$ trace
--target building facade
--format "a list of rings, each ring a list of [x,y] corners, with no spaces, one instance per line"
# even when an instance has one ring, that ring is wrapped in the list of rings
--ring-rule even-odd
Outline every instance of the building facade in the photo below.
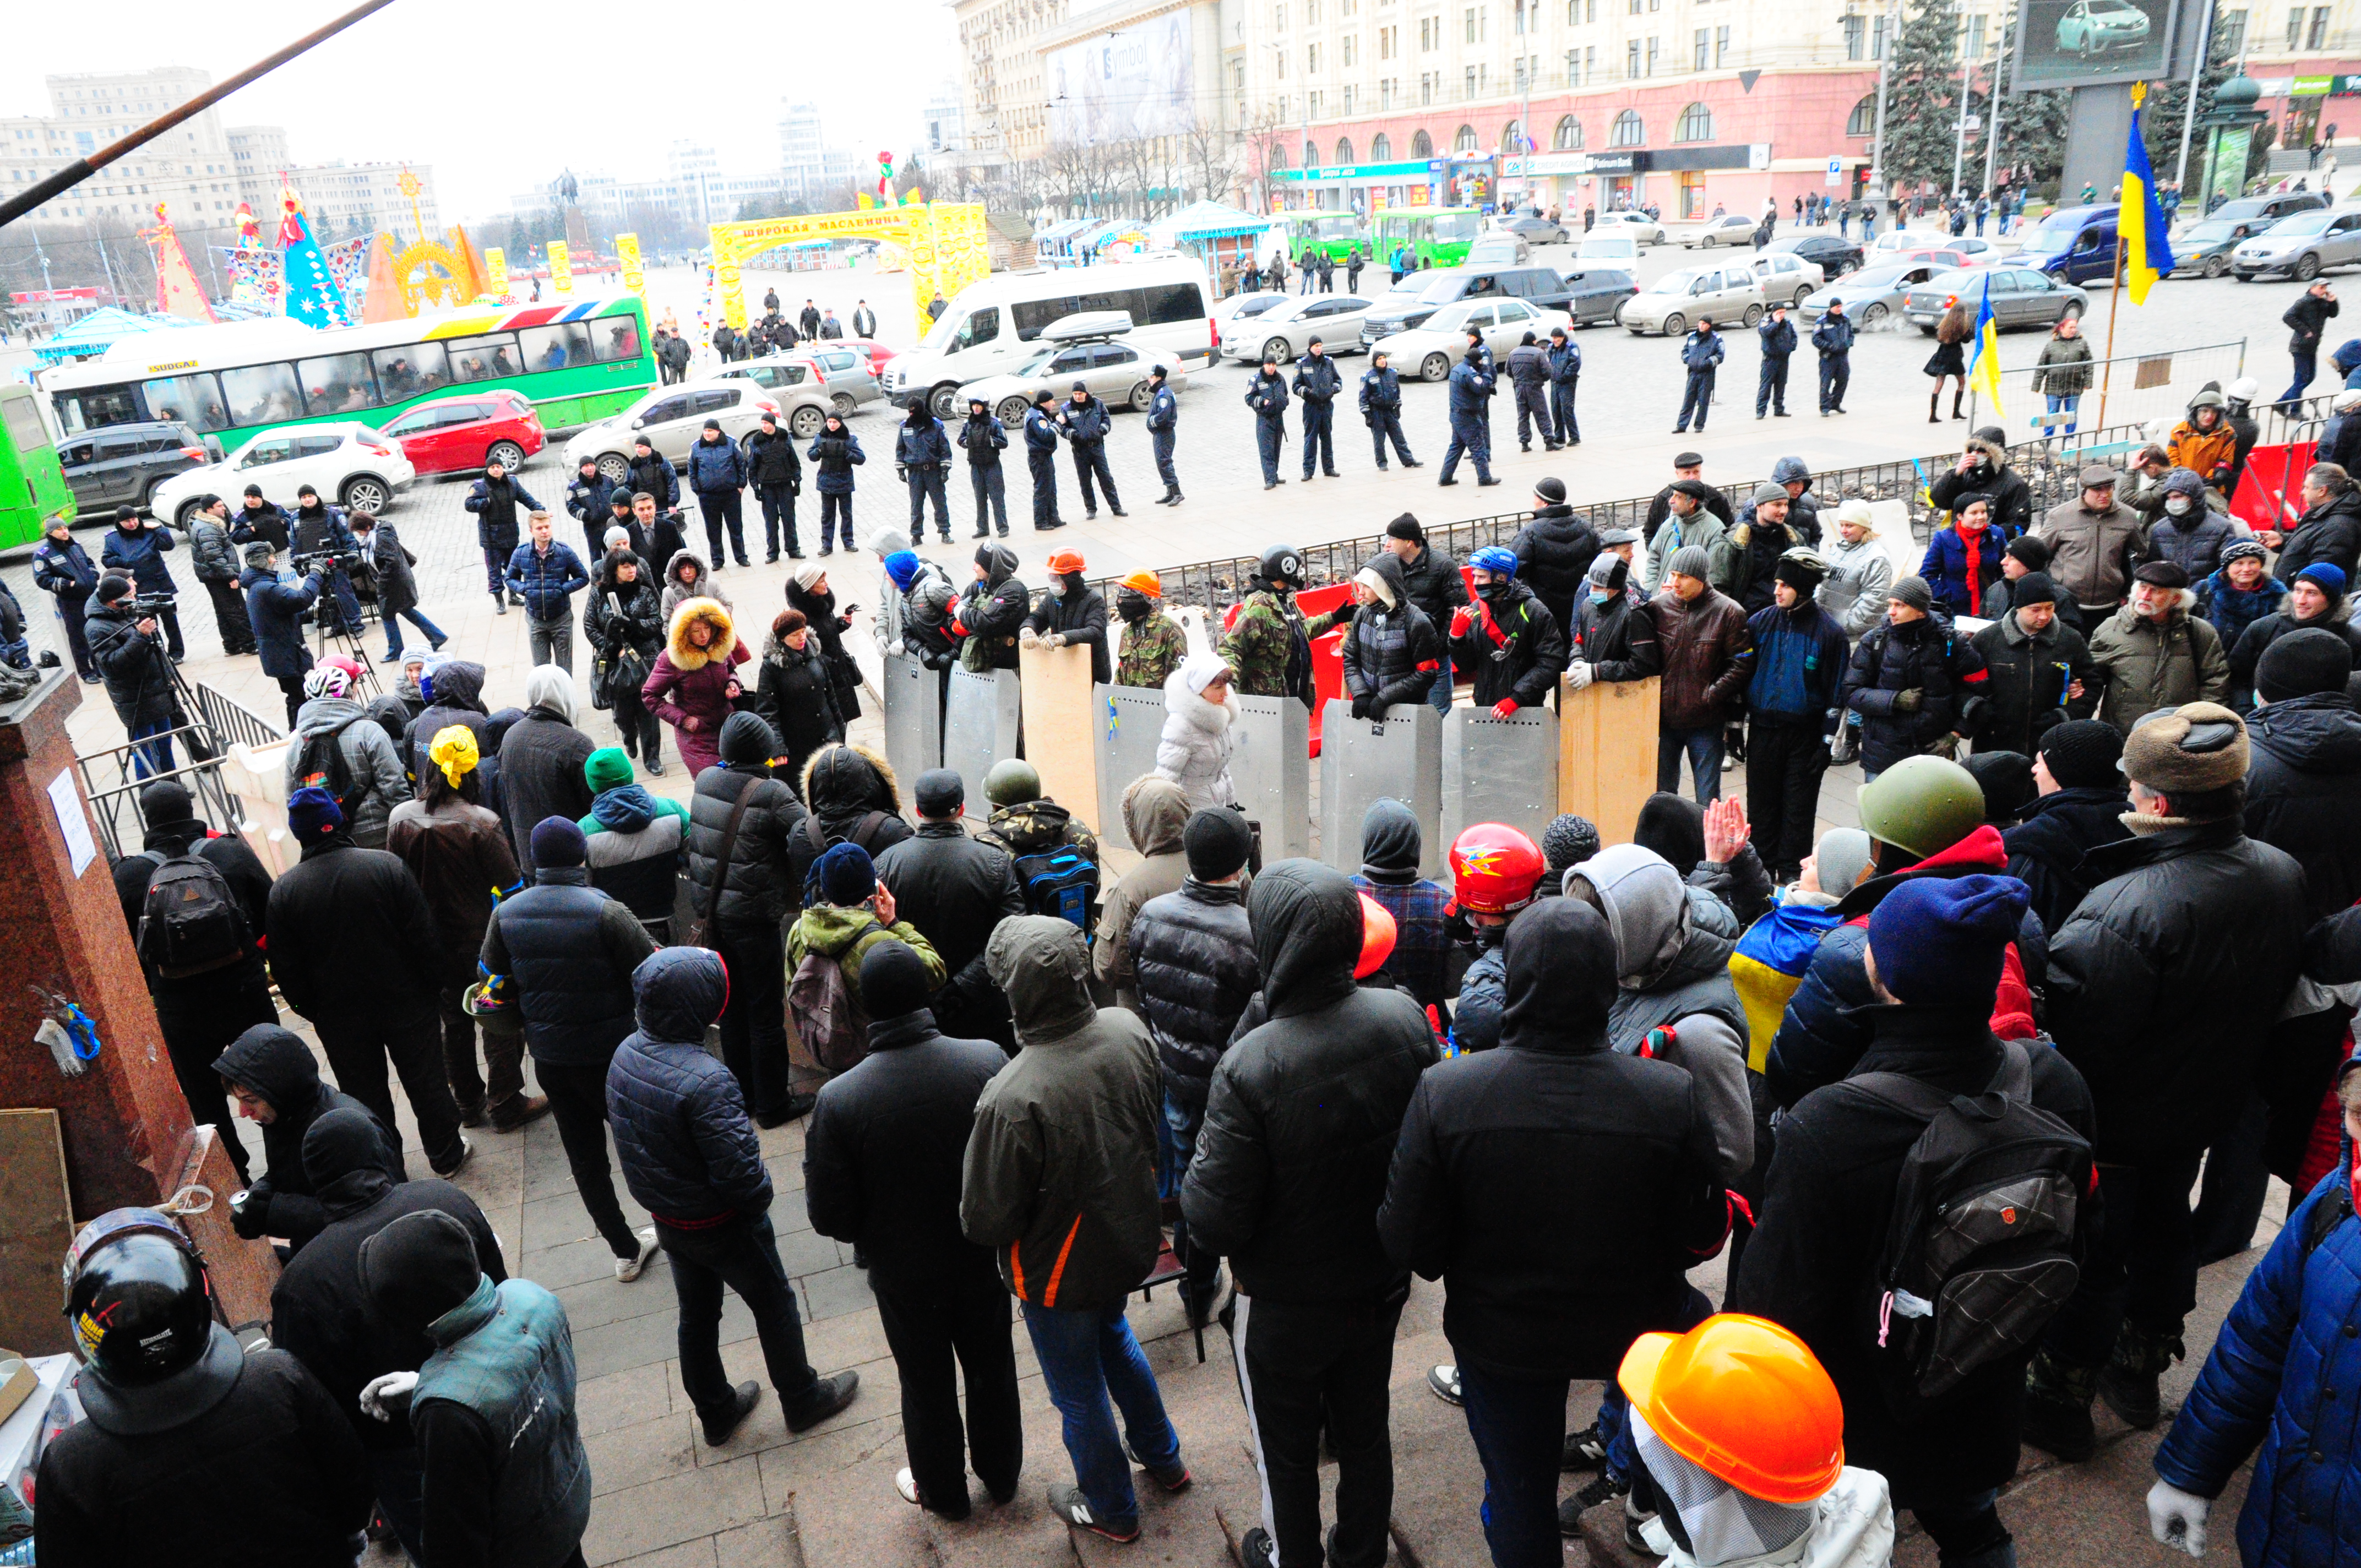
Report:
[[[208,109],[33,212],[34,221],[71,221],[116,216],[152,224],[155,204],[164,203],[174,223],[192,228],[227,227],[241,198],[230,144],[217,112]],[[135,72],[53,75],[46,78],[50,111],[47,115],[0,117],[0,192],[20,190],[81,158],[89,156],[212,85],[207,73],[185,67]]]

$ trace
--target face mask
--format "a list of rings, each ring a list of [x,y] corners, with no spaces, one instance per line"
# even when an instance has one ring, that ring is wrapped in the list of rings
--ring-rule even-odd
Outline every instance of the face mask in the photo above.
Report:
[[[2191,503],[2189,498],[2177,495],[2167,499],[2164,504],[2164,510],[2169,514],[2177,517],[2187,514],[2191,510]]]
[[[1594,605],[1604,607],[1617,596],[1615,590],[1594,586],[1588,591],[1589,597]]]
[[[1054,597],[1061,598],[1066,596],[1068,589],[1065,580],[1061,577],[1052,580],[1048,586],[1048,591]]]
[[[1146,618],[1150,609],[1149,602],[1146,597],[1136,590],[1126,589],[1119,592],[1117,603],[1117,613],[1126,623],[1137,623]]]

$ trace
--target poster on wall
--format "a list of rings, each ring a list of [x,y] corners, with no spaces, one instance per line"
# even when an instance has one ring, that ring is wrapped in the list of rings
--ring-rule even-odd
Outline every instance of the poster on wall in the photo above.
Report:
[[[1118,31],[1050,52],[1047,60],[1051,139],[1074,145],[1183,134],[1195,124],[1190,8],[1134,22]]]
[[[2017,33],[2020,46],[2012,71],[2012,87],[2018,92],[2162,79],[2168,74],[2179,0],[2020,0]]]

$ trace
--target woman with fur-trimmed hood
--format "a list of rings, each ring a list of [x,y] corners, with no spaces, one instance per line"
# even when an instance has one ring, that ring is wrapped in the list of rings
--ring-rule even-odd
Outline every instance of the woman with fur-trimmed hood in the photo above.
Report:
[[[799,783],[808,814],[807,824],[793,836],[788,847],[795,884],[800,890],[810,869],[826,849],[839,842],[855,842],[875,858],[891,846],[915,836],[912,827],[902,815],[896,775],[885,758],[865,747],[842,742],[824,747],[806,764]]]
[[[715,598],[697,597],[683,600],[671,613],[666,645],[641,690],[645,707],[675,729],[677,748],[692,778],[719,762],[719,735],[741,691],[734,668],[753,657],[734,630],[730,610]]]
[[[1169,716],[1160,735],[1156,773],[1181,786],[1190,810],[1236,805],[1236,795],[1227,763],[1233,743],[1232,730],[1241,707],[1232,688],[1233,672],[1222,659],[1210,653],[1192,653],[1165,680]]]

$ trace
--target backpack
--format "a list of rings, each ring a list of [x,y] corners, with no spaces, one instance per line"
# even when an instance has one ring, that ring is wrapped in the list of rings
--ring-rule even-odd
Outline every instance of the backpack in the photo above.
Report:
[[[1065,918],[1086,931],[1090,928],[1090,912],[1096,904],[1100,883],[1100,867],[1073,845],[1061,842],[1038,850],[1012,857],[1031,913]]]
[[[869,1019],[864,1007],[851,997],[840,959],[813,949],[804,956],[792,979],[785,1001],[798,1036],[821,1069],[838,1074],[857,1065],[867,1056]],[[848,959],[869,932],[883,929],[873,919],[849,943],[844,955]]]
[[[173,856],[146,850],[140,853],[158,866],[145,894],[135,943],[140,959],[164,978],[178,979],[220,969],[239,961],[249,950],[251,932],[225,876],[217,867],[193,853]]]
[[[320,787],[335,796],[341,810],[348,821],[367,788],[356,784],[349,762],[341,747],[343,729],[307,738],[299,752],[294,788]]]
[[[2062,1120],[2032,1103],[2029,1047],[2004,1040],[2001,1069],[1981,1095],[1953,1095],[1903,1074],[1873,1072],[1845,1080],[1848,1086],[1927,1124],[1899,1171],[1888,1234],[1872,1279],[1880,1382],[1897,1416],[1958,1389],[1973,1373],[2029,1351],[2080,1281],[2077,1212],[2096,1184],[2090,1144]]]

